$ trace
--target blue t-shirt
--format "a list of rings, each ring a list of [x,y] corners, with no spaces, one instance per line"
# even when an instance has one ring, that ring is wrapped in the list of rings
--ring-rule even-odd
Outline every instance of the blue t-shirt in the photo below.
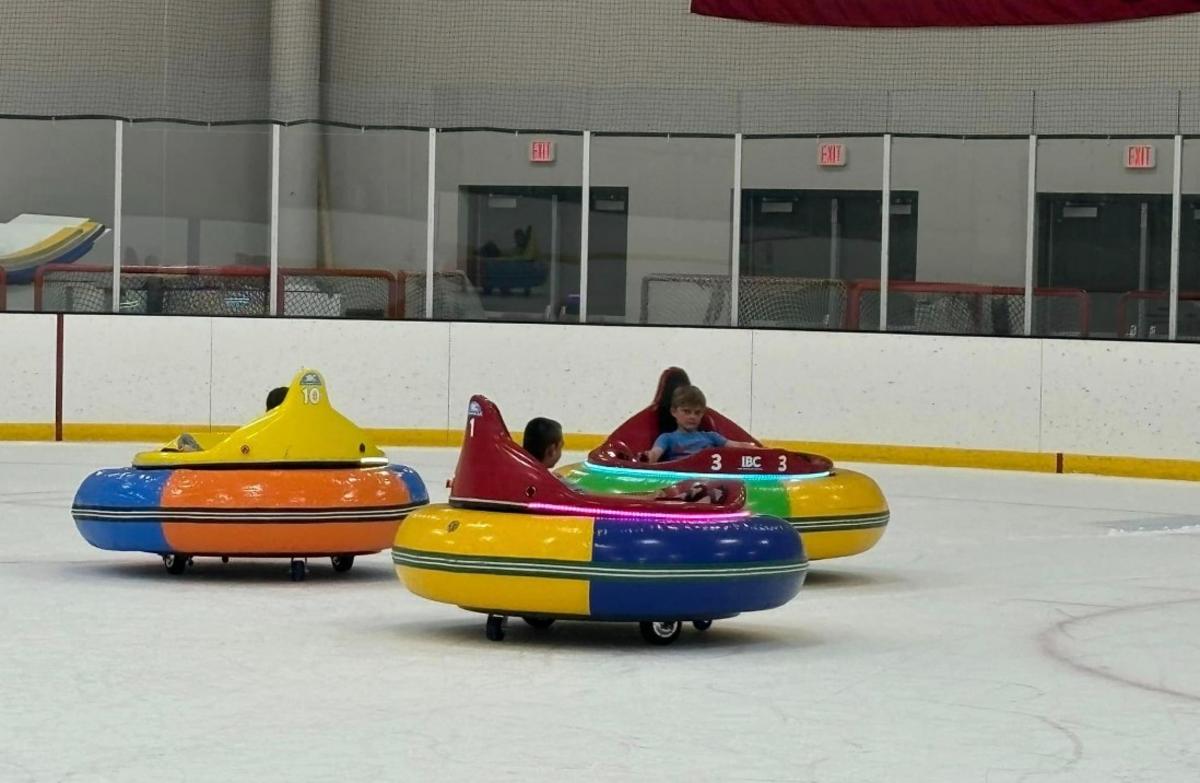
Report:
[[[709,431],[701,431],[687,432],[678,430],[673,432],[661,434],[654,442],[654,447],[663,449],[662,460],[672,460],[695,454],[707,448],[716,447],[722,447],[727,443],[727,439],[718,433]]]

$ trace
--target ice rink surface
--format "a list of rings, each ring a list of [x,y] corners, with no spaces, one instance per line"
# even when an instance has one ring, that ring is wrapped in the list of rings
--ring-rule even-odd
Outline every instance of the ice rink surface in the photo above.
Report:
[[[94,468],[128,464],[136,445],[0,444],[0,781],[325,781],[501,780],[923,781],[1200,781],[1200,484],[871,465],[857,466],[879,481],[892,504],[892,524],[878,548],[857,558],[816,563],[800,596],[784,608],[718,622],[705,635],[688,628],[673,647],[648,647],[634,625],[562,623],[543,633],[514,622],[503,644],[485,640],[482,616],[414,598],[397,582],[387,553],[361,559],[350,574],[335,576],[327,561],[313,563],[306,583],[289,582],[286,561],[199,561],[182,577],[167,575],[158,557],[93,550],[75,531],[68,509],[77,484]],[[439,501],[457,455],[451,450],[393,449],[392,458],[417,468]]]

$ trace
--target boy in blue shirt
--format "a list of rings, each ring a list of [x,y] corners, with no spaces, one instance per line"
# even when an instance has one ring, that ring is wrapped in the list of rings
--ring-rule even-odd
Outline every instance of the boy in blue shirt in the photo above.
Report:
[[[675,431],[661,434],[647,453],[647,460],[652,463],[677,459],[694,454],[708,448],[729,446],[743,448],[759,448],[756,444],[732,441],[715,432],[700,431],[699,427],[707,409],[706,397],[698,387],[686,385],[675,390],[671,400],[670,412],[678,427]]]

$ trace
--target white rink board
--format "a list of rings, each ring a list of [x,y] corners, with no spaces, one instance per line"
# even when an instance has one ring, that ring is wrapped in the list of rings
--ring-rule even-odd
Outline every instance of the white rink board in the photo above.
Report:
[[[450,422],[452,428],[463,426],[468,399],[473,393],[483,393],[498,404],[511,431],[517,432],[533,416],[547,416],[560,421],[566,432],[601,434],[611,431],[622,421],[651,402],[661,370],[673,364],[687,368],[692,381],[704,391],[710,405],[738,421],[749,422],[751,412],[749,380],[751,335],[745,331],[722,330],[458,323],[451,330]]]
[[[146,318],[99,315],[69,315],[65,317],[64,338],[63,421],[69,423],[164,424],[202,424],[210,421],[210,399],[211,319],[202,317],[164,317]]]
[[[0,422],[51,424],[55,418],[55,372],[56,316],[41,314],[6,314],[0,321],[0,394],[4,395],[0,407]]]
[[[795,440],[1038,451],[1040,341],[903,335],[762,331],[754,333],[754,420],[758,437]]]
[[[237,424],[251,420],[262,412],[268,390],[288,384],[301,367],[313,367],[324,373],[331,399],[337,409],[362,427],[444,429],[447,425],[445,391],[447,384],[449,323],[393,323],[296,319],[254,320],[225,318],[213,319],[212,423]]]
[[[257,416],[269,388],[287,383],[299,366],[315,366],[326,374],[335,405],[366,428],[457,431],[470,394],[482,392],[497,402],[515,432],[533,415],[553,416],[571,433],[603,434],[650,401],[659,372],[668,365],[684,366],[714,406],[765,439],[1191,459],[1200,458],[1200,392],[1191,381],[1200,345],[784,331],[486,323],[405,322],[67,315],[64,320],[63,423],[235,425]],[[0,355],[7,398],[0,422],[47,423],[54,421],[54,316],[9,314],[0,320]]]
[[[1200,460],[1200,385],[1197,381],[1197,364],[1200,360],[1200,345],[1174,344],[1066,341],[1044,341],[1044,359],[1041,424],[1044,450],[1079,454],[1144,456]]]

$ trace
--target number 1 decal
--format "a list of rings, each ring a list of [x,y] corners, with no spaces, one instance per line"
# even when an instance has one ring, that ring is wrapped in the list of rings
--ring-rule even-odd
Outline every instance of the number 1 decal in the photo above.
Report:
[[[468,421],[468,437],[474,437],[475,423],[475,418],[471,417]]]

